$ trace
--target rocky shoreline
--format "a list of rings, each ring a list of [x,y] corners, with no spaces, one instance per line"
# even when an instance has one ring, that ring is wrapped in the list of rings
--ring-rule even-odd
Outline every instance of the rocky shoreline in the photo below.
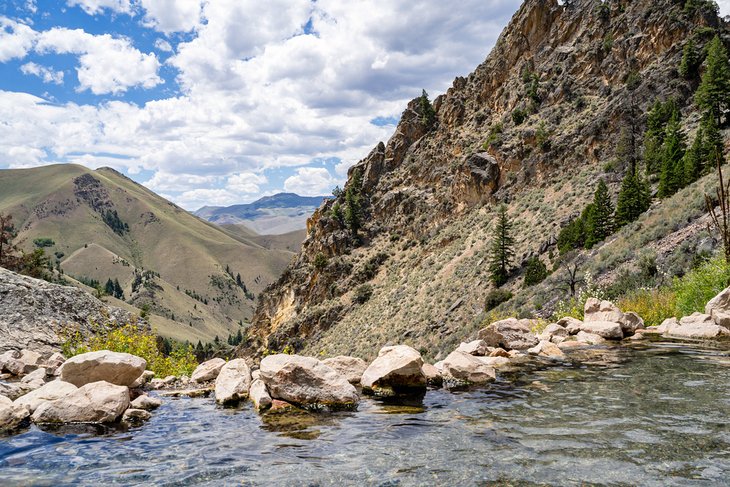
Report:
[[[213,394],[218,405],[226,405],[249,401],[260,414],[356,410],[362,394],[388,398],[423,396],[429,388],[444,387],[448,389],[488,383],[496,380],[498,374],[538,361],[558,364],[573,360],[573,351],[614,343],[633,342],[654,335],[677,339],[701,340],[730,338],[730,291],[729,287],[708,303],[704,314],[698,313],[680,319],[672,318],[656,327],[647,327],[636,313],[622,311],[611,302],[590,299],[585,303],[584,320],[567,317],[548,325],[539,334],[534,333],[536,321],[512,318],[493,323],[478,332],[474,340],[462,344],[443,360],[432,365],[425,362],[419,352],[407,345],[385,346],[370,365],[357,357],[341,356],[320,360],[314,357],[280,354],[265,356],[254,369],[243,359],[224,360],[217,358],[201,363],[189,377],[154,378],[144,359],[133,355],[105,350],[85,353],[66,360],[60,353],[44,354],[29,350],[4,352],[0,358],[0,433],[18,432],[30,424],[115,423],[134,425],[150,419],[154,410],[168,397],[206,397]]]

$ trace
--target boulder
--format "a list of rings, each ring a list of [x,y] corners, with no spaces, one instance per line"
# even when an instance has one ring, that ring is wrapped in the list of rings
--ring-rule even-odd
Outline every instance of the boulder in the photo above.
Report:
[[[538,334],[538,339],[542,341],[553,341],[554,343],[558,343],[566,339],[569,335],[569,334],[566,328],[557,324],[558,323],[552,323],[547,326],[539,336]]]
[[[149,370],[145,370],[142,374],[130,387],[133,388],[137,388],[142,387],[147,384],[150,383],[155,376],[155,373]]]
[[[130,408],[123,412],[122,421],[133,424],[140,423],[151,419],[152,415],[149,411],[141,409]]]
[[[582,321],[572,317],[564,317],[559,320],[556,324],[565,328],[569,335],[576,335],[581,329],[583,323]]]
[[[45,377],[46,379],[47,372],[45,368],[38,368],[21,379],[21,382],[26,383],[32,383],[38,381],[45,382]]]
[[[266,385],[261,379],[255,379],[252,383],[249,392],[249,397],[257,411],[262,411],[271,407],[272,399],[268,392]]]
[[[162,405],[162,401],[156,397],[152,397],[146,394],[142,394],[133,400],[130,404],[130,408],[145,410],[152,410],[156,409]]]
[[[144,359],[130,354],[103,350],[77,355],[65,361],[61,368],[60,377],[62,381],[68,382],[80,387],[90,383],[103,381],[120,386],[130,386],[141,376],[145,369],[147,364]]]
[[[645,327],[643,319],[635,312],[628,312],[624,313],[621,321],[619,322],[623,333],[625,337],[631,336],[635,334],[637,330],[642,329]]]
[[[360,358],[347,356],[338,356],[323,360],[324,364],[330,367],[342,375],[352,384],[359,384],[363,374],[367,367],[367,363]]]
[[[423,361],[419,352],[406,345],[384,346],[379,352],[378,356],[368,367],[363,374],[361,384],[365,392],[382,396],[392,396],[402,394],[424,393],[427,385],[426,378],[422,370]]]
[[[76,386],[72,384],[58,380],[54,380],[33,391],[30,392],[16,399],[15,403],[23,405],[29,408],[30,412],[33,413],[43,403],[57,400],[70,394],[77,390]]]
[[[222,358],[214,358],[198,365],[191,376],[192,380],[199,383],[210,381],[216,379],[221,369],[226,363]]]
[[[535,346],[539,341],[531,330],[532,320],[519,320],[515,318],[509,318],[491,324],[478,332],[478,338],[485,341],[489,347],[500,347],[509,350],[524,350]]]
[[[208,397],[213,390],[213,387],[208,386],[206,387],[195,388],[187,389],[173,390],[161,392],[160,395],[167,397],[188,397],[192,398],[203,397]]]
[[[129,389],[125,386],[117,385],[104,381],[99,381],[86,384],[65,396],[50,402],[44,402],[36,409],[32,416],[32,420],[36,423],[104,423],[116,421],[129,406]]]
[[[426,377],[427,385],[434,387],[440,387],[443,382],[443,378],[439,369],[438,369],[433,365],[426,363],[424,363],[422,367],[422,371],[425,377]]]
[[[468,343],[461,343],[459,347],[455,350],[465,353],[476,356],[485,356],[489,354],[489,348],[487,344],[484,340],[475,340]]]
[[[14,382],[10,383],[6,382],[0,382],[0,395],[4,396],[12,400],[14,400],[32,391],[36,387],[32,387],[36,384],[31,384],[19,382]]]
[[[509,355],[506,357],[502,356],[488,357],[476,357],[481,363],[485,364],[490,367],[498,368],[511,363],[511,358]]]
[[[617,322],[597,321],[583,322],[581,326],[581,331],[588,333],[597,335],[605,339],[612,339],[621,340],[623,337],[623,331],[621,325]]]
[[[260,364],[260,371],[261,379],[266,385],[270,396],[275,399],[280,399],[308,409],[354,409],[360,400],[356,389],[344,376],[315,358],[296,355],[277,354],[265,357]]]
[[[555,344],[549,341],[542,340],[537,346],[527,350],[528,354],[560,360],[565,358],[565,355],[561,349]]]
[[[672,318],[668,318],[663,321],[659,326],[653,327],[649,327],[649,329],[658,333],[665,333],[671,328],[679,326],[679,320],[673,316]]]
[[[0,433],[14,430],[23,424],[30,414],[27,406],[15,403],[5,396],[0,396]]]
[[[570,339],[572,340],[566,340],[556,345],[562,350],[567,350],[575,348],[584,347],[586,344],[586,342]],[[578,332],[586,335],[590,335],[583,332]],[[600,339],[600,337],[596,337]]]
[[[576,336],[576,340],[585,344],[592,345],[597,345],[605,343],[605,339],[599,335],[583,331],[579,331]]]
[[[467,353],[456,350],[443,359],[442,368],[444,378],[447,382],[452,381],[465,384],[480,384],[494,381],[496,377],[495,369],[485,363],[479,358]]]
[[[66,359],[61,353],[55,352],[43,362],[43,366],[47,369],[47,373],[50,375],[55,375],[56,371],[60,372],[60,368]]]
[[[730,336],[730,330],[722,326],[717,325],[714,319],[709,315],[696,312],[689,316],[680,319],[678,325],[671,323],[666,327],[665,335],[671,337],[697,339],[710,339]]]
[[[615,305],[608,301],[602,301],[595,298],[588,298],[584,307],[584,322],[609,322],[620,323],[623,318],[623,312]]]
[[[244,359],[239,358],[227,362],[220,370],[215,382],[215,394],[216,402],[223,404],[234,402],[246,398],[251,384],[251,377],[250,370]]]
[[[715,323],[720,326],[730,329],[730,287],[728,287],[708,302],[705,308],[705,314],[710,315]]]
[[[256,370],[253,370],[251,374],[252,378],[252,380],[259,380],[260,378],[260,372],[257,368]]]
[[[489,357],[502,357],[509,358],[510,356],[509,352],[508,351],[503,349],[504,348],[495,348],[489,353]]]

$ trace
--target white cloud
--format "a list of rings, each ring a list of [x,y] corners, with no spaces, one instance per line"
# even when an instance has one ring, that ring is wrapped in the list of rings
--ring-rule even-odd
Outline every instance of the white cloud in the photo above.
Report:
[[[130,0],[68,0],[66,5],[73,6],[78,6],[90,15],[95,15],[101,13],[106,9],[119,13],[131,14],[133,10]]]
[[[15,58],[23,58],[33,47],[37,34],[33,29],[26,25],[14,21],[5,17],[0,16],[0,63],[6,62]]]
[[[81,90],[89,90],[95,94],[122,93],[131,87],[140,86],[150,89],[164,81],[157,75],[160,65],[158,59],[153,53],[145,54],[133,47],[129,39],[114,37],[108,34],[92,35],[80,29],[53,28],[38,35],[36,50],[40,53],[75,54],[79,56],[79,63],[77,73]]]
[[[143,184],[155,192],[166,191],[188,191],[204,185],[211,185],[215,183],[217,178],[210,176],[204,176],[192,174],[172,174],[161,171],[157,171],[151,179]]]
[[[171,44],[167,41],[161,38],[157,38],[155,42],[155,48],[164,52],[173,52],[173,48]]]
[[[264,175],[256,174],[252,172],[246,172],[233,175],[228,178],[226,188],[232,192],[251,194],[260,193],[260,185],[266,184],[268,181]]]
[[[42,79],[44,83],[63,84],[64,76],[64,71],[56,71],[50,68],[30,62],[21,66],[21,71],[23,74],[36,76]]]
[[[201,9],[201,0],[139,0],[142,6],[145,10],[145,24],[159,31],[166,33],[179,32],[186,32],[190,31],[198,25],[200,21]],[[216,3],[221,0],[215,0],[210,3]]]
[[[723,16],[730,15],[730,0],[718,0],[717,2],[720,8],[720,15]]]
[[[284,187],[287,192],[293,192],[305,196],[316,196],[329,194],[337,184],[337,180],[332,177],[327,169],[323,168],[304,167],[297,169],[296,174],[286,179]]]
[[[178,196],[173,198],[180,206],[192,210],[198,209],[204,206],[229,206],[240,202],[240,198],[236,194],[224,189],[196,189],[198,190],[187,191]]]

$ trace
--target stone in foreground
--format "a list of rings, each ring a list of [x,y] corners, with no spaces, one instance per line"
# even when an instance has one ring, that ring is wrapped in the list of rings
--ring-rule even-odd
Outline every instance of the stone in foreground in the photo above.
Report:
[[[122,420],[127,423],[135,424],[143,422],[151,419],[152,415],[148,410],[130,408],[125,411],[123,415]]]
[[[581,326],[581,331],[588,333],[597,335],[605,339],[621,340],[623,337],[623,331],[621,326],[618,322],[598,321],[591,321],[589,322],[584,322]]]
[[[138,409],[147,410],[147,411],[155,409],[162,405],[162,401],[157,398],[144,394],[139,396],[130,403],[130,408]]]
[[[142,375],[147,365],[145,359],[129,354],[102,350],[78,355],[65,361],[61,367],[60,379],[80,387],[90,383],[103,381],[120,386],[130,386]]]
[[[54,380],[35,390],[17,399],[14,403],[27,406],[32,414],[43,403],[57,400],[70,394],[77,390],[76,385],[59,380]]]
[[[127,387],[113,384],[105,381],[99,381],[84,385],[72,393],[54,401],[41,404],[32,415],[32,420],[36,423],[106,423],[116,421],[129,406],[129,391]]]
[[[705,308],[705,314],[710,315],[715,324],[730,329],[730,287],[728,287],[708,302]]]
[[[672,322],[667,323],[665,335],[670,337],[696,339],[712,339],[724,337],[730,337],[730,330],[717,324],[710,315],[698,313],[694,313],[691,315],[680,319],[678,323]]]
[[[0,396],[0,433],[15,430],[27,419],[30,414],[29,410],[27,406],[18,404],[13,402],[8,398],[4,396]]]
[[[549,341],[542,340],[537,346],[527,350],[527,354],[534,355],[559,360],[565,358],[565,355],[561,349],[556,344]]]
[[[496,375],[494,368],[489,366],[478,358],[470,354],[462,352],[457,349],[446,357],[442,364],[442,368],[444,377],[447,382],[455,382],[463,384],[479,384],[495,381]]]
[[[425,392],[427,383],[426,378],[422,370],[423,361],[419,352],[405,345],[383,347],[379,352],[378,356],[368,367],[362,377],[361,384],[365,392],[381,396],[393,396],[401,394],[420,394]]]
[[[491,324],[478,332],[478,338],[483,340],[491,347],[500,347],[506,350],[524,350],[533,347],[539,343],[538,338],[531,332],[531,320],[519,320],[515,318],[509,318]]]
[[[272,399],[263,381],[259,379],[255,379],[252,383],[249,392],[249,397],[253,403],[257,411],[262,411],[272,406]]]
[[[357,357],[345,356],[339,356],[323,360],[324,364],[332,368],[344,376],[352,384],[359,384],[361,380],[362,376],[368,365],[365,361]]]
[[[216,379],[221,369],[226,364],[225,360],[219,358],[215,358],[198,365],[191,376],[191,380],[200,383],[210,381]]]
[[[344,376],[315,358],[296,355],[277,354],[267,356],[261,361],[260,368],[261,379],[266,385],[269,393],[273,399],[280,399],[308,409],[355,409],[359,401],[359,397],[356,389]]]
[[[244,359],[239,358],[227,362],[220,370],[215,383],[215,400],[220,404],[224,404],[238,401],[247,397],[251,383],[251,375],[250,370]]]

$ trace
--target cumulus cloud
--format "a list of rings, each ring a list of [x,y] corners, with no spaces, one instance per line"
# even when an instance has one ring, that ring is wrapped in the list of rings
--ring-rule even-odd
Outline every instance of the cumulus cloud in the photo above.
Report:
[[[145,11],[145,23],[159,31],[166,33],[181,32],[186,32],[190,31],[198,25],[200,21],[201,11],[201,0],[140,0],[140,4]],[[221,0],[216,0],[210,3],[217,3]]]
[[[155,42],[155,48],[164,52],[172,52],[173,48],[171,44],[167,41],[161,38],[157,38]]]
[[[315,196],[329,194],[338,182],[332,177],[327,169],[323,168],[304,167],[297,169],[296,174],[286,179],[284,185],[284,189],[288,192],[292,192],[306,196]]]
[[[63,84],[64,76],[64,71],[56,71],[51,68],[45,67],[32,62],[30,62],[21,66],[21,72],[27,75],[33,75],[42,79],[44,83]]]
[[[240,197],[234,193],[224,189],[195,189],[197,190],[186,191],[179,195],[173,198],[179,205],[190,210],[195,210],[205,206],[229,206],[241,202]]]
[[[23,58],[33,47],[37,34],[33,29],[26,25],[14,21],[5,17],[0,16],[0,63],[6,62],[15,58]]]
[[[261,191],[260,186],[268,182],[267,178],[263,175],[250,172],[246,172],[233,175],[228,178],[226,186],[231,192],[250,194],[255,194]]]
[[[134,86],[140,86],[150,88],[164,82],[158,75],[160,64],[154,53],[145,54],[133,47],[130,39],[113,37],[109,34],[93,35],[79,29],[54,28],[39,34],[35,50],[40,53],[75,54],[79,56],[79,65],[77,69],[80,90],[89,90],[95,94],[121,93]]]
[[[106,9],[119,13],[131,14],[133,10],[130,0],[68,0],[66,5],[73,6],[78,6],[88,14],[91,15],[95,15],[101,13]]]

